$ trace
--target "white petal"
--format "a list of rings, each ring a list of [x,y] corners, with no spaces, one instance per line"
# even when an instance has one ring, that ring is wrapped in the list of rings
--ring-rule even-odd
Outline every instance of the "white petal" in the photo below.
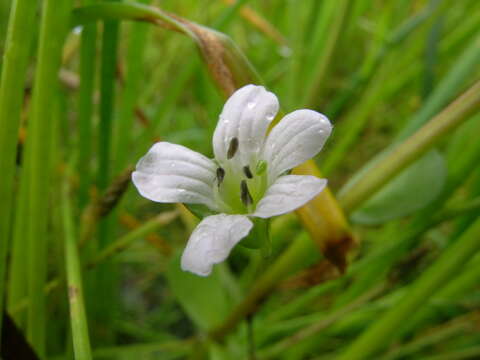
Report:
[[[317,112],[310,110],[297,110],[285,116],[271,131],[266,141],[263,157],[268,162],[270,180],[273,181],[279,174],[296,166],[315,156],[322,148],[331,131],[332,127],[328,119],[323,115]]]
[[[212,209],[217,209],[214,201],[213,190],[214,182],[216,175],[216,166],[211,160],[200,154],[185,147],[179,145],[166,142],[160,142],[153,145],[146,155],[137,162],[136,170],[132,175],[132,180],[135,185],[142,196],[154,201],[167,203],[172,202],[197,203],[205,204]]]
[[[319,194],[327,186],[327,180],[318,178],[314,176],[302,175],[286,175],[278,178],[268,189],[265,195],[259,202],[253,215],[262,218],[267,218],[290,212],[302,206]]]
[[[213,265],[224,261],[228,256],[235,245],[243,238],[248,235],[253,225],[251,221],[246,216],[240,215],[233,215],[219,214],[204,218],[192,233],[189,239],[181,259],[181,266],[183,270],[191,272],[201,276],[208,276],[211,272]]]
[[[213,145],[215,158],[221,162],[226,161],[229,147],[233,138],[237,138],[239,142],[238,149],[233,158],[243,166],[250,165],[251,159],[256,160],[256,156],[262,149],[265,138],[266,130],[278,111],[279,105],[276,96],[261,86],[248,85],[239,89],[229,98],[225,104],[213,136]]]

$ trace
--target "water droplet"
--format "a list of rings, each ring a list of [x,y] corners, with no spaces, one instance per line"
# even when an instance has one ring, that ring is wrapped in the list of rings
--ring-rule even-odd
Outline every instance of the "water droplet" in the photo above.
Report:
[[[253,109],[256,105],[256,103],[254,102],[248,102],[247,104],[247,108],[249,109]]]
[[[225,123],[223,124],[228,124],[229,122],[228,118],[227,120],[226,118],[223,122]]]
[[[275,115],[276,114],[271,113],[269,114],[267,114],[266,118],[268,121],[272,121],[274,119]]]
[[[324,116],[321,116],[320,121],[321,123],[325,125],[329,125],[330,123],[328,119]]]
[[[176,163],[174,162],[170,162],[169,166],[172,168],[176,167]]]

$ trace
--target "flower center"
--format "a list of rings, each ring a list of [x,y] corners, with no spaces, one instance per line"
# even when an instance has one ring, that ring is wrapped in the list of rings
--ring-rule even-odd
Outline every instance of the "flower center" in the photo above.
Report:
[[[260,199],[262,198],[266,190],[267,182],[266,162],[262,160],[258,161],[252,160],[252,164],[241,164],[238,155],[236,156],[238,148],[238,138],[233,138],[230,143],[227,153],[227,160],[219,164],[219,166],[216,171],[216,178],[214,191],[217,202],[223,211],[227,213],[243,214],[252,213]]]

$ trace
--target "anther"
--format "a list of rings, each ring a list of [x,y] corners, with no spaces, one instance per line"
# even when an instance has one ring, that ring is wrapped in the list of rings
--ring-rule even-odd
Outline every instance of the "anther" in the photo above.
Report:
[[[218,186],[220,186],[223,181],[223,180],[225,176],[225,171],[222,167],[218,167],[216,171],[216,175],[217,181]]]
[[[238,143],[238,138],[235,137],[231,139],[227,153],[227,159],[229,159],[233,158],[236,153],[238,149],[239,141]]]
[[[248,179],[252,179],[253,177],[253,175],[248,165],[243,167],[243,171],[245,175]]]
[[[241,200],[244,205],[247,206],[251,205],[253,202],[253,200],[250,193],[249,192],[246,180],[242,180],[241,183]]]

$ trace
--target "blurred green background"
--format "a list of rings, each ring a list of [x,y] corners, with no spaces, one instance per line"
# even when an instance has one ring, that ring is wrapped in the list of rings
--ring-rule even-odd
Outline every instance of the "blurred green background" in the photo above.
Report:
[[[5,303],[1,354],[8,360],[31,346],[41,359],[427,359],[479,359],[480,251],[480,140],[479,91],[480,67],[480,2],[473,0],[420,0],[416,1],[336,0],[138,1],[155,9],[115,1],[9,0],[0,3],[0,51],[3,55],[0,94],[0,169],[6,178],[0,182],[0,266],[0,297]],[[237,246],[226,264],[217,265],[211,277],[201,278],[181,272],[178,257],[198,220],[181,205],[159,204],[143,199],[129,183],[130,169],[155,141],[163,140],[183,145],[212,157],[211,137],[225,99],[225,84],[208,69],[209,54],[189,36],[173,30],[178,17],[226,34],[238,46],[239,54],[223,36],[219,37],[225,57],[239,60],[228,63],[238,86],[246,82],[260,82],[277,95],[284,113],[306,107],[326,114],[334,125],[334,132],[315,161],[334,195],[306,217],[314,222],[313,230],[292,213],[276,218],[271,222],[272,254],[265,262],[260,252]],[[338,270],[315,234],[323,234],[328,243],[339,228],[357,245],[338,249],[349,261],[345,273]],[[337,211],[339,215],[325,229],[323,220]],[[15,320],[17,334],[8,319]]]

